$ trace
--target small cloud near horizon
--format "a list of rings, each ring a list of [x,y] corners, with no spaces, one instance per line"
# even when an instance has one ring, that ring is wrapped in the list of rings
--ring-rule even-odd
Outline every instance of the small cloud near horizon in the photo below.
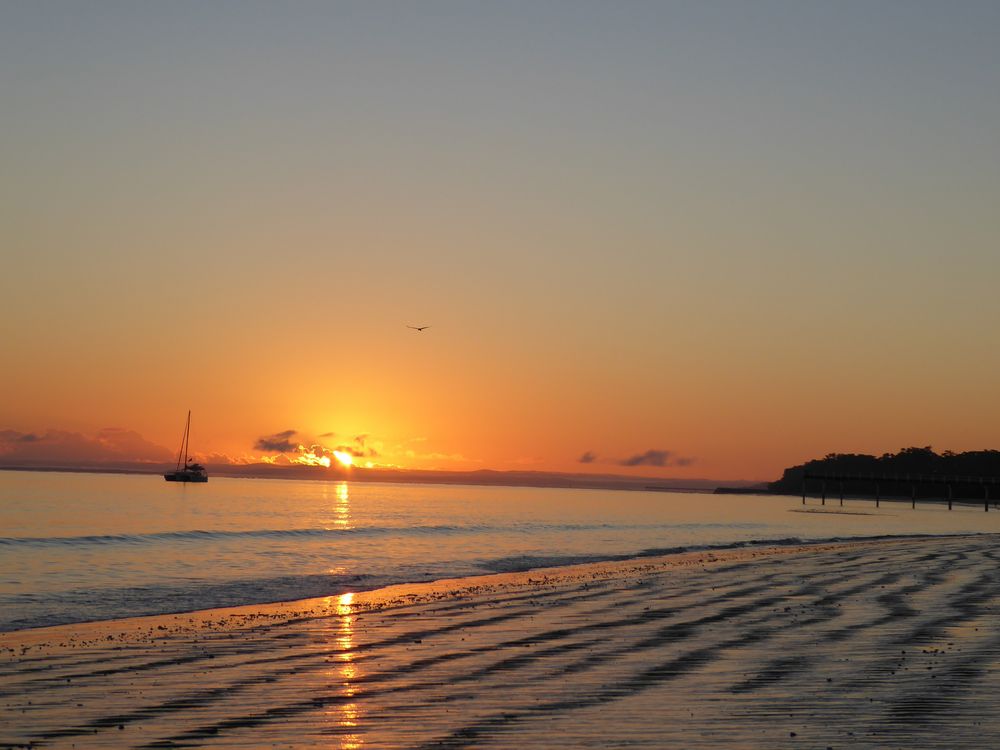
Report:
[[[597,460],[597,455],[593,452],[588,450],[579,457],[578,462],[586,464],[592,463]]]
[[[338,450],[350,453],[356,457],[379,457],[379,452],[375,446],[368,443],[370,435],[366,434],[360,434],[355,437],[353,441],[353,445],[347,445],[339,447]]]
[[[685,467],[694,464],[694,459],[675,455],[673,451],[658,449],[649,449],[643,453],[634,455],[619,462],[619,465],[628,467],[645,466],[663,467],[672,466]]]
[[[255,442],[254,449],[271,452],[286,453],[293,452],[298,449],[298,442],[291,442],[291,438],[297,434],[296,430],[289,429],[267,436],[260,437]]]

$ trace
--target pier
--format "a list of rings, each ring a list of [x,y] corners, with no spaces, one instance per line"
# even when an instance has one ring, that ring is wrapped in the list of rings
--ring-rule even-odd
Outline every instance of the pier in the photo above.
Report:
[[[950,511],[956,500],[969,503],[982,501],[984,511],[989,512],[991,500],[1000,498],[1000,477],[994,476],[890,475],[873,475],[826,473],[805,473],[802,479],[802,504],[805,504],[810,489],[818,490],[822,505],[826,504],[827,492],[839,493],[839,501],[842,506],[846,492],[855,497],[872,497],[877,508],[883,498],[905,499],[908,495],[911,502],[911,508],[915,508],[918,499],[946,502]]]

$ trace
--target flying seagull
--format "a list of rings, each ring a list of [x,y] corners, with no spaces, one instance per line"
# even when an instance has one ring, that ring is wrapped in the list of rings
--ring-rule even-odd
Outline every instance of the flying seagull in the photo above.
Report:
[[[421,326],[412,326],[408,325],[405,327],[415,330],[419,332],[421,332],[430,327],[429,325]]]

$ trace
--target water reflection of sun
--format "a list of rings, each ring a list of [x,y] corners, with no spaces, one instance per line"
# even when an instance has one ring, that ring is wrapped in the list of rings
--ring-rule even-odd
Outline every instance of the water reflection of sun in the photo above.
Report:
[[[356,691],[355,684],[360,674],[354,662],[354,626],[355,618],[352,606],[354,593],[345,593],[336,598],[337,623],[334,641],[338,651],[339,666],[330,675],[335,681],[340,683],[342,695],[346,698],[352,698]],[[357,703],[352,701],[341,704],[331,711],[331,718],[341,730],[341,750],[359,750],[364,746],[363,738],[355,731],[359,726],[361,718],[361,710]],[[344,487],[346,497],[346,483]]]
[[[347,482],[342,482],[337,485],[336,492],[336,503],[334,507],[334,523],[338,528],[347,529],[351,528],[349,488]]]

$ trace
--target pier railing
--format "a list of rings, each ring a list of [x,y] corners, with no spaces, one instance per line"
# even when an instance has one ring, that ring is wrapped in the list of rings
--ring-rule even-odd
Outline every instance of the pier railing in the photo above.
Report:
[[[915,508],[918,499],[946,501],[950,511],[957,496],[965,502],[982,500],[984,511],[989,511],[992,498],[1000,499],[1000,477],[990,476],[955,476],[914,474],[876,475],[841,473],[804,473],[802,480],[802,503],[805,504],[809,489],[818,490],[823,504],[826,504],[827,490],[839,491],[840,505],[844,504],[845,488],[857,495],[860,488],[863,497],[872,496],[877,508],[883,497],[901,498],[910,495],[911,507]],[[940,493],[926,494],[926,488],[941,489]]]

